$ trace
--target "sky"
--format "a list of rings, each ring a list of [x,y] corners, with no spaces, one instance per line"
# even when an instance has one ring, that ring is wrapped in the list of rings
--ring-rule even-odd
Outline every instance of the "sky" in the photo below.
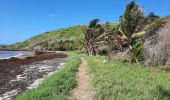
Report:
[[[69,27],[70,26],[80,24],[88,24],[90,20],[96,18],[100,18],[102,22],[108,21],[112,22],[116,22],[119,20],[119,16],[124,12],[125,6],[131,0],[0,0],[0,44],[11,44],[22,41],[36,35],[49,31],[61,28]],[[170,14],[170,0],[136,0],[139,5],[144,8],[145,15],[146,15],[150,12],[154,12],[161,17]]]

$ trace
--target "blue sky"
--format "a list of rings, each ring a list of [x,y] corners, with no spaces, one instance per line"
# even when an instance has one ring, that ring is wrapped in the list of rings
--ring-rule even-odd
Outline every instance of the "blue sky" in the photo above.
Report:
[[[130,0],[0,0],[0,44],[11,44],[17,42],[22,41],[31,37],[38,34],[48,31],[56,29],[70,26],[78,24],[87,24],[91,19],[96,18],[100,18],[102,22],[107,21],[116,22],[119,20],[119,16],[124,12],[125,6]],[[144,8],[145,14],[147,14],[150,12],[154,12],[158,15],[160,16],[164,16],[170,14],[170,0],[136,0],[139,5]]]

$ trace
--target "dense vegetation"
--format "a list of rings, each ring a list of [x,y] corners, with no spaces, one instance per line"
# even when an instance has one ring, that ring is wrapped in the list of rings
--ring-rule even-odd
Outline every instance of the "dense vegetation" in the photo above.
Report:
[[[99,22],[100,21],[99,19],[95,19],[91,20],[88,26],[88,27],[83,28],[84,38],[85,36],[83,43],[84,43],[84,47],[88,55],[101,55],[103,54],[101,50],[99,49],[103,46],[107,47],[105,49],[105,50],[110,57],[113,51],[122,51],[129,50],[131,61],[132,62],[136,62],[141,61],[143,60],[142,49],[142,41],[140,41],[135,38],[134,37],[135,34],[140,32],[144,30],[145,26],[149,25],[153,22],[157,23],[158,24],[162,24],[162,20],[160,19],[161,21],[157,22],[157,20],[159,17],[160,16],[156,16],[154,13],[150,13],[148,16],[144,16],[144,14],[143,9],[138,6],[134,0],[131,1],[131,2],[126,5],[126,8],[122,16],[120,16],[120,23],[115,24],[115,26],[114,27],[110,27],[110,23],[109,22],[105,22],[107,23],[101,25]]]
[[[60,70],[53,75],[48,77],[47,79],[43,81],[43,82],[39,87],[35,89],[29,90],[26,91],[16,98],[16,100],[67,100],[67,96],[69,95],[69,91],[75,87],[76,83],[76,75],[77,69],[80,63],[80,59],[79,56],[74,53],[70,53],[68,59],[67,57],[66,63],[61,70]]]
[[[92,76],[92,82],[94,89],[95,87],[96,94],[94,98],[94,100],[124,100],[126,97],[126,100],[169,100],[170,98],[170,86],[169,88],[170,80],[170,73],[168,72],[161,71],[160,69],[157,69],[142,67],[140,65],[128,63],[124,63],[121,61],[115,61],[108,63],[102,61],[104,61],[104,57],[97,57],[91,56],[89,57],[85,57],[88,62],[91,76]]]
[[[116,24],[115,25],[114,27],[110,27],[110,23],[106,22],[105,24],[101,24],[99,23],[100,19],[94,19],[90,21],[88,27],[84,28],[83,27],[84,39],[83,44],[86,51],[85,52],[89,55],[103,55],[103,51],[99,48],[104,47],[105,47],[104,51],[106,51],[110,58],[115,52],[128,52],[129,57],[129,61],[134,62],[146,62],[143,60],[149,60],[144,58],[144,56],[147,56],[146,52],[147,51],[143,52],[143,48],[146,48],[142,45],[148,41],[147,38],[150,39],[153,37],[159,37],[157,38],[153,38],[154,40],[152,41],[159,41],[160,34],[158,32],[164,25],[170,21],[169,16],[162,18],[160,18],[152,12],[147,16],[144,16],[143,8],[139,7],[134,0],[131,1],[131,2],[127,4],[124,13],[120,17],[120,22]],[[164,62],[165,63],[168,58],[167,56]],[[168,54],[165,51],[163,55]],[[160,56],[162,55],[160,54],[155,54]],[[143,37],[144,35],[148,37]],[[154,44],[155,42],[154,43],[150,43],[150,44]],[[165,43],[168,45],[170,44]],[[139,34],[143,33],[142,34],[142,35]],[[165,45],[164,48],[166,48]]]

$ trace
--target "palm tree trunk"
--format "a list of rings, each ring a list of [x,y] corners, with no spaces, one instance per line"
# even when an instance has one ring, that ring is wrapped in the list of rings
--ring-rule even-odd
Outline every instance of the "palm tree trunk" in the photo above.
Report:
[[[132,35],[129,40],[129,44],[130,52],[134,51],[133,50],[134,38],[133,40]]]

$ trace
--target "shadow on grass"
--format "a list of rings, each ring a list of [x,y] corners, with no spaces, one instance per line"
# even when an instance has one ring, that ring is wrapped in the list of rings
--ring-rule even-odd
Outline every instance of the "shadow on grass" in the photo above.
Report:
[[[159,94],[158,100],[170,100],[170,90],[166,90],[166,89],[160,86],[158,86]]]

